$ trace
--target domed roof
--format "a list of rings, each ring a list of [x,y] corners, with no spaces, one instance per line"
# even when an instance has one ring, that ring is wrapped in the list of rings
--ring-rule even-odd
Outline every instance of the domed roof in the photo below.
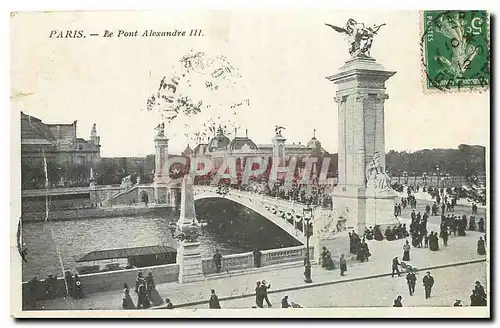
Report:
[[[308,141],[307,147],[316,150],[321,150],[321,143],[320,141],[316,139],[315,134],[315,130],[314,128],[313,135],[313,136],[309,142]]]
[[[219,150],[226,150],[231,141],[230,140],[230,139],[223,134],[223,131],[221,127],[218,128],[217,135],[213,138],[211,139],[208,145],[208,151],[213,152]]]
[[[256,150],[257,146],[252,140],[247,137],[236,137],[231,141],[230,145],[230,149],[233,150]]]

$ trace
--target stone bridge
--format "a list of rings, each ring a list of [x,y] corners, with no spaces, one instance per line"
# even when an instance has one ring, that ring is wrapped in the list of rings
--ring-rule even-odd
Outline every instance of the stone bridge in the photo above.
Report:
[[[218,193],[216,187],[206,186],[195,186],[194,191],[194,200],[213,198],[217,198],[226,199],[242,205],[266,218],[298,241],[304,244],[306,243],[306,239],[303,226],[304,222],[302,215],[304,206],[293,202],[253,193],[231,189],[227,194]]]

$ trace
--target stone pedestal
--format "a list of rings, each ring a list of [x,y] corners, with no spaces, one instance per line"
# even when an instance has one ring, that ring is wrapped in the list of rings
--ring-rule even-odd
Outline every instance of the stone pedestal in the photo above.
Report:
[[[200,247],[200,243],[196,242],[190,242],[182,241],[179,245],[177,252],[177,257],[176,261],[179,265],[179,284],[188,283],[190,282],[204,280],[202,268],[202,259]]]
[[[366,226],[381,225],[391,225],[399,223],[393,214],[393,210],[397,194],[385,190],[367,191],[367,165],[374,161],[376,154],[380,154],[379,168],[385,171],[384,101],[389,98],[385,91],[385,83],[395,72],[386,70],[372,58],[366,57],[359,57],[347,61],[337,74],[326,78],[339,86],[335,99],[338,105],[338,131],[339,135],[338,164],[338,184],[333,194],[334,208],[337,213],[347,219],[347,228],[356,230],[361,234]]]
[[[394,206],[398,198],[395,193],[387,192],[377,192],[363,188],[345,188],[339,187],[333,193],[334,210],[335,210],[347,219],[347,231],[354,230],[361,235],[364,231],[365,227],[372,227],[376,225],[383,227],[398,225],[400,221],[394,215]]]

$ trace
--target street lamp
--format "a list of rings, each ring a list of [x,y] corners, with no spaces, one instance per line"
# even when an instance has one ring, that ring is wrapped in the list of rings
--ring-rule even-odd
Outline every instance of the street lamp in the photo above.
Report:
[[[305,222],[304,228],[306,237],[306,250],[305,269],[304,273],[305,279],[304,281],[307,283],[312,283],[311,274],[311,267],[309,253],[309,239],[312,234],[312,223],[311,221],[313,217],[313,210],[309,203],[303,210],[303,218]]]

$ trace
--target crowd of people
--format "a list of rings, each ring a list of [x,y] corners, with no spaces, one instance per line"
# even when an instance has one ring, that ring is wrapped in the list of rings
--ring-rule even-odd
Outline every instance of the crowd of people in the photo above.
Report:
[[[350,253],[356,255],[356,260],[363,262],[368,261],[368,260],[371,255],[368,245],[365,240],[365,238],[361,239],[359,235],[353,231],[351,232],[353,233],[349,232],[350,248]]]
[[[123,289],[123,293],[122,304],[123,309],[146,309],[152,306],[158,306],[163,304],[164,302],[156,289],[155,281],[152,272],[149,272],[145,278],[142,271],[143,270],[139,270],[136,277],[135,286],[135,293],[137,296],[137,305],[135,305],[130,295],[130,291],[127,283],[124,283]],[[170,300],[166,298],[167,308],[171,305]]]
[[[381,241],[385,239],[389,241],[397,240],[405,238],[409,236],[406,225],[405,223],[393,227],[387,226],[383,234],[380,225],[371,226],[367,228],[365,226],[364,237],[367,240],[374,240]]]
[[[30,309],[36,309],[38,301],[50,300],[55,298],[61,294],[75,299],[79,299],[84,297],[82,282],[77,273],[73,275],[70,271],[66,271],[64,277],[64,285],[59,284],[57,276],[49,274],[47,278],[43,280],[38,280],[37,276],[30,280],[27,285],[28,289],[28,294],[25,300],[26,307]]]

